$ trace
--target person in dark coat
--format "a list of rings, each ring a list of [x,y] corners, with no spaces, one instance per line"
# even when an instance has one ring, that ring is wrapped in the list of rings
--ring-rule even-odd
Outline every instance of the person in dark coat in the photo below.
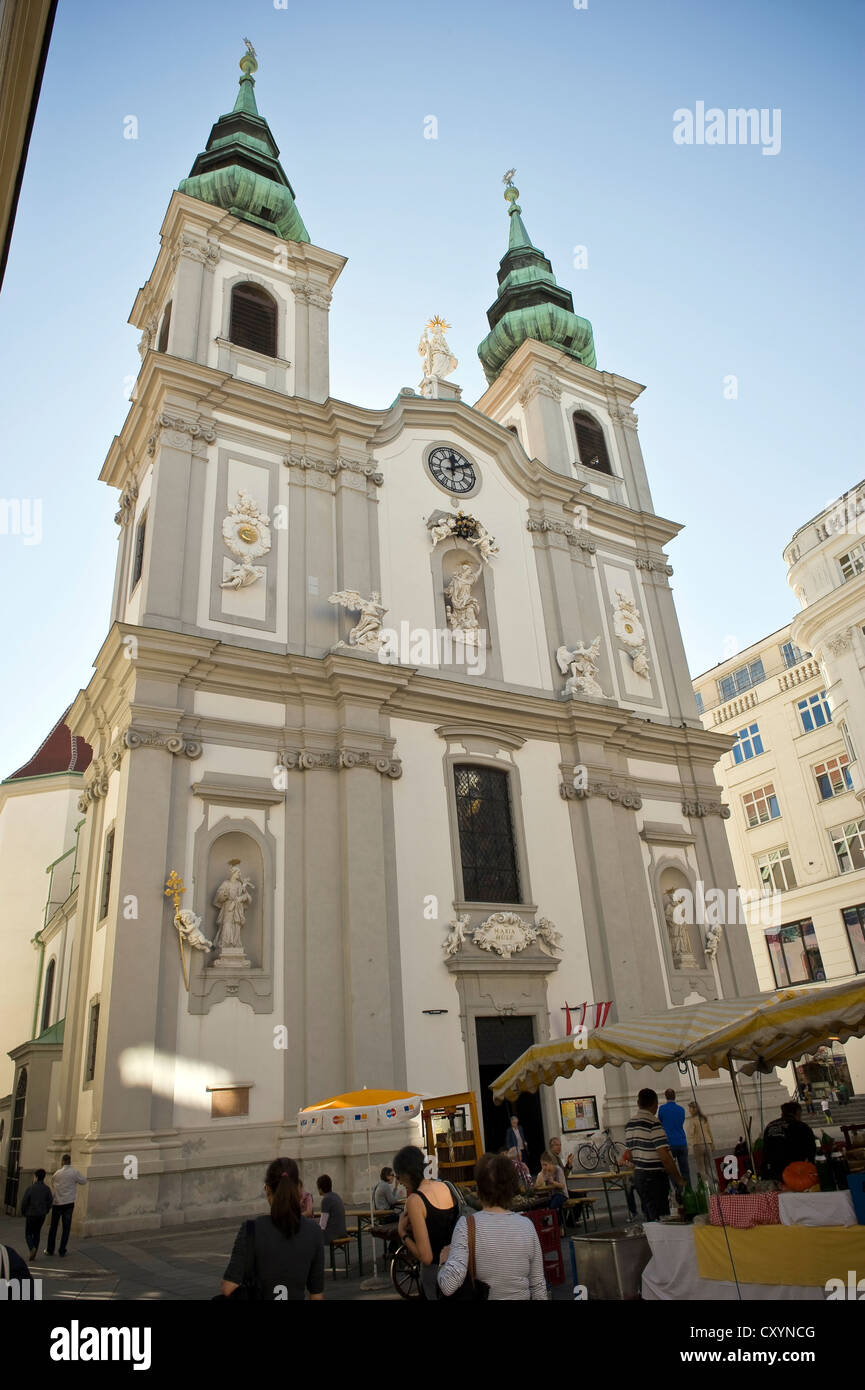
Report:
[[[30,1259],[34,1259],[37,1255],[41,1230],[46,1217],[52,1206],[53,1196],[51,1190],[45,1182],[46,1170],[40,1168],[35,1171],[35,1180],[24,1192],[21,1205],[21,1213],[25,1218],[26,1241]]]
[[[795,1101],[788,1101],[781,1106],[781,1116],[768,1124],[763,1135],[764,1153],[762,1177],[781,1181],[784,1169],[791,1163],[801,1161],[814,1162],[816,1154],[816,1139],[813,1131],[801,1118],[801,1106]]]

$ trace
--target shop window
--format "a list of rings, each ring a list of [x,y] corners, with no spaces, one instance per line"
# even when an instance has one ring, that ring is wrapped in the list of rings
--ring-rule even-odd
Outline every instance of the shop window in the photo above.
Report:
[[[777,987],[823,981],[826,977],[816,937],[811,919],[805,919],[773,929],[767,929],[765,934]]]

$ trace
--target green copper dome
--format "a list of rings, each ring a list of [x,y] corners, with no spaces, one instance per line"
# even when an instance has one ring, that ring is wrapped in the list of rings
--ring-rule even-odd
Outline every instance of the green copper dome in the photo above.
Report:
[[[520,194],[511,181],[512,172],[504,177],[508,185],[504,195],[509,204],[509,248],[499,265],[497,298],[487,313],[491,331],[477,349],[488,383],[494,382],[508,359],[525,340],[532,339],[557,347],[588,367],[597,366],[591,323],[573,313],[572,294],[557,284],[550,261],[531,242],[521,217],[521,209],[516,200]]]
[[[295,203],[293,190],[278,159],[279,151],[267,123],[258,113],[254,93],[254,72],[258,69],[255,54],[249,45],[249,51],[240,62],[242,74],[239,93],[232,112],[221,116],[212,129],[204,152],[198,155],[188,176],[177,186],[180,192],[226,210],[235,216],[258,226],[287,241],[310,242],[309,235]]]

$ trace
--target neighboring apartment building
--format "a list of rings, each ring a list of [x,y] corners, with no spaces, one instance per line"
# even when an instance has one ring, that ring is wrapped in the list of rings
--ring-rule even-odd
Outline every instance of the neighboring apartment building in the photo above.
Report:
[[[750,916],[749,932],[760,985],[765,989],[862,975],[865,989],[865,781],[856,753],[865,746],[865,547],[854,529],[865,524],[865,484],[861,484],[799,530],[785,551],[789,581],[804,610],[793,622],[697,677],[693,683],[704,728],[736,737],[736,746],[722,757],[714,770],[732,814],[725,824],[740,888],[781,895],[772,923]],[[813,1062],[800,1064],[796,1081],[810,1081],[818,1092],[833,1081],[849,1078],[856,1093],[865,1092],[865,1040],[825,1048]]]

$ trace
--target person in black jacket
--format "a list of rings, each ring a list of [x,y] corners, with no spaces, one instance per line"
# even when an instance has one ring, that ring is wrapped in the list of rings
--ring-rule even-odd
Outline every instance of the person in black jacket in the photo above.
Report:
[[[46,1216],[51,1209],[53,1198],[51,1190],[45,1182],[46,1170],[40,1168],[35,1171],[35,1181],[24,1192],[21,1205],[21,1213],[25,1218],[26,1239],[30,1260],[34,1259],[37,1254],[41,1229]]]
[[[781,1116],[768,1124],[763,1134],[764,1154],[762,1177],[781,1181],[784,1169],[791,1163],[799,1161],[809,1161],[813,1163],[816,1155],[816,1140],[812,1129],[801,1120],[801,1106],[794,1100],[781,1105]]]

